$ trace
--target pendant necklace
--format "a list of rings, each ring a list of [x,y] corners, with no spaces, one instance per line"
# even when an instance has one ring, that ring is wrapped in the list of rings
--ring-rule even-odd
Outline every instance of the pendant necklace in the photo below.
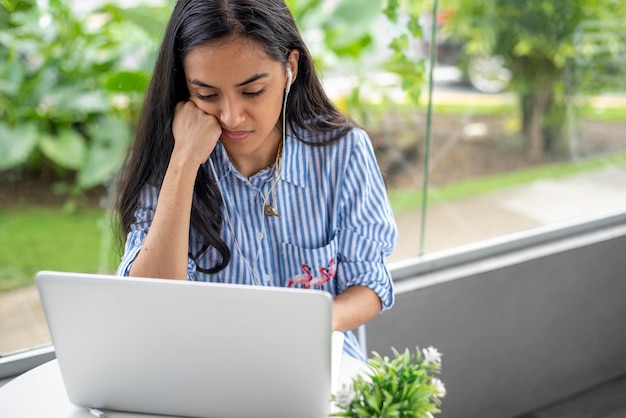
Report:
[[[275,162],[273,176],[272,185],[270,189],[267,194],[262,194],[263,204],[263,211],[266,216],[271,217],[276,217],[280,218],[280,215],[277,211],[275,206],[277,198],[277,186],[280,181],[280,163],[282,155],[282,150],[283,146],[282,141],[279,144]],[[271,203],[267,201],[270,196],[272,197]]]

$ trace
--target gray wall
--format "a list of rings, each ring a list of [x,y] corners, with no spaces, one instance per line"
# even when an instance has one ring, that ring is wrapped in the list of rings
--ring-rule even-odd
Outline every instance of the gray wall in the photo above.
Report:
[[[442,404],[441,418],[501,418],[514,417],[626,373],[626,227],[620,226],[499,256],[492,260],[482,261],[397,281],[396,305],[367,325],[368,350],[391,355],[390,346],[398,349],[433,346],[443,353],[443,371],[441,377],[449,391]]]

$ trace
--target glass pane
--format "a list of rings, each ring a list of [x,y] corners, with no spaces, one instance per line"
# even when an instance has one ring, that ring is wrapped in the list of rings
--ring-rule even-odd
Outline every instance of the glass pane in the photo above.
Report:
[[[408,56],[420,58],[426,69],[419,105],[407,104],[399,77],[380,64],[389,53],[387,46],[392,29],[381,15],[375,26],[359,17],[358,35],[370,27],[372,38],[364,36],[347,45],[341,36],[325,37],[320,28],[328,19],[327,13],[341,1],[320,2],[320,11],[301,7],[308,14],[300,21],[315,56],[319,61],[329,94],[341,109],[359,121],[371,136],[388,188],[400,233],[400,242],[390,261],[451,248],[497,236],[626,206],[626,81],[626,23],[610,19],[622,2],[604,2],[585,12],[589,19],[567,25],[523,25],[570,16],[549,8],[531,9],[542,2],[525,2],[527,8],[508,9],[507,2],[495,2],[490,9],[471,8],[472,0],[449,0],[438,5],[437,63],[434,67],[433,115],[430,126],[431,147],[427,150],[428,116],[428,60],[431,49],[430,18],[431,1],[421,6],[422,39],[410,39]],[[115,138],[128,137],[120,126],[134,120],[142,95],[128,86],[144,84],[155,51],[138,47],[155,44],[156,36],[95,16],[83,19],[84,33],[74,34],[91,52],[77,55],[68,40],[55,40],[68,55],[60,58],[66,65],[46,67],[41,80],[30,80],[21,64],[40,65],[50,57],[14,53],[21,44],[28,52],[56,50],[31,46],[50,42],[54,19],[69,11],[52,9],[49,14],[35,7],[30,15],[16,20],[31,29],[33,38],[11,38],[19,32],[5,26],[4,9],[0,9],[0,75],[0,149],[8,137],[11,151],[0,156],[0,354],[48,343],[49,337],[32,277],[40,269],[112,273],[117,262],[110,221],[105,209],[111,192],[101,185],[88,194],[78,193],[66,171],[80,166],[86,152],[80,139],[68,133],[58,145],[44,138],[41,149],[33,152],[39,138],[29,123],[12,131],[17,120],[60,124],[56,131],[79,125],[99,112],[114,116],[100,122],[99,132],[116,132]],[[528,97],[547,90],[540,77],[550,72],[531,59],[544,53],[540,36],[529,40],[521,35],[555,27],[571,28],[549,59],[557,66],[555,97]],[[131,53],[134,59],[119,61],[138,74],[123,73],[107,79],[97,57],[121,58]],[[58,68],[69,72],[58,84],[46,82]],[[165,21],[170,9],[151,8],[157,23]],[[110,90],[84,95],[84,85],[105,86]],[[326,57],[333,42],[348,58]],[[134,14],[140,26],[151,20],[148,12]],[[110,147],[108,142],[100,151],[123,152],[125,144]],[[352,57],[355,48],[371,48],[359,60]],[[119,52],[101,42],[105,33]],[[75,68],[99,68],[76,76]],[[25,93],[43,90],[46,100]],[[107,161],[106,154],[95,154],[94,161]],[[427,183],[426,212],[422,203]],[[78,113],[80,122],[67,122]],[[523,13],[538,13],[533,20]],[[416,65],[411,77],[423,69]],[[27,168],[15,168],[18,160]],[[537,111],[546,117],[532,118]],[[10,88],[22,84],[24,89]]]
[[[386,170],[392,202],[401,234],[399,247],[391,257],[395,260],[450,248],[505,234],[626,207],[626,101],[624,94],[626,83],[626,24],[607,18],[606,4],[587,11],[590,18],[576,21],[577,16],[554,16],[537,1],[522,8],[513,8],[504,1],[487,10],[471,7],[474,1],[441,1],[438,17],[437,62],[434,69],[433,115],[430,153],[426,148],[428,89],[422,92],[422,107],[404,110],[400,116],[387,113],[381,119],[380,165]],[[425,11],[423,51],[430,52],[429,14]],[[422,212],[423,181],[428,175],[427,210]],[[534,12],[533,22],[546,20],[550,25],[536,27],[527,17]],[[542,42],[563,53],[561,57],[544,50]],[[422,228],[422,216],[427,220]]]

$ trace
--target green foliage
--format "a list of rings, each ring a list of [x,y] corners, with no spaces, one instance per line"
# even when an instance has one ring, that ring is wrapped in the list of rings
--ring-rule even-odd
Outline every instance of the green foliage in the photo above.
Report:
[[[387,2],[386,0],[376,0],[365,2],[358,0],[287,0],[286,2],[305,37],[313,38],[317,41],[311,47],[318,68],[338,76],[346,77],[350,87],[345,95],[339,100],[338,105],[353,117],[362,121],[367,117],[367,105],[372,99],[372,86],[373,76],[384,72],[395,74],[411,102],[417,104],[423,83],[424,63],[420,58],[415,57],[411,42],[420,37],[421,29],[418,23],[419,11],[422,1]],[[391,100],[387,92],[382,90],[374,92],[384,100]]]
[[[301,31],[306,36],[316,33],[321,34],[322,47],[314,51],[314,56],[319,52],[322,56],[318,64],[323,68],[343,59],[360,59],[373,44],[373,27],[380,12],[382,0],[374,0],[366,2],[359,0],[341,0],[337,1],[321,0],[287,0],[286,3],[293,15]]]
[[[369,362],[370,372],[367,376],[358,375],[352,382],[351,387],[342,389],[337,395],[333,396],[333,401],[344,411],[333,414],[333,416],[360,418],[427,418],[440,411],[441,397],[445,396],[445,388],[440,380],[433,376],[440,373],[441,365],[441,355],[432,346],[422,351],[417,347],[414,355],[407,349],[402,353],[392,348],[394,358],[382,357],[377,352]]]
[[[40,8],[34,0],[0,0],[0,172],[26,170],[50,173],[49,167],[73,190],[79,192],[107,182],[114,175],[124,156],[148,84],[159,43],[174,2],[170,0],[163,6],[122,7],[108,4],[95,11],[78,15],[70,8],[71,0],[52,0]],[[370,76],[384,70],[398,75],[406,92],[415,102],[419,98],[423,77],[423,63],[410,57],[411,41],[420,34],[416,1],[405,1],[384,5],[389,16],[396,16],[392,22],[397,34],[390,44],[390,49],[381,54],[380,44],[383,0],[363,2],[359,0],[286,0],[301,29],[322,41],[313,52],[321,69],[347,69],[356,82],[344,103],[344,109],[357,118],[363,113],[371,96],[365,96],[363,88]]]
[[[377,19],[380,15],[381,0],[364,2],[357,0],[287,0],[286,3],[292,13],[303,36],[307,42],[313,56],[317,69],[325,73],[348,78],[350,86],[349,91],[340,101],[339,106],[357,120],[365,113],[361,87],[367,76],[364,71],[371,75],[375,66],[368,58],[376,46],[373,32]],[[336,92],[330,91],[331,95],[337,96]],[[346,87],[347,82],[341,87]]]
[[[598,81],[609,80],[602,77],[602,72],[610,68],[621,71],[623,77],[626,73],[623,69],[625,25],[621,24],[617,30],[604,24],[611,14],[626,8],[623,1],[613,0],[564,0],[557,2],[550,0],[522,1],[498,0],[449,0],[445,5],[456,12],[444,28],[448,36],[463,40],[467,55],[501,56],[512,73],[512,88],[520,95],[522,130],[527,141],[535,151],[550,151],[559,137],[564,120],[564,109],[572,93],[586,93],[615,87],[615,78],[599,86]],[[597,54],[584,47],[585,42],[601,33],[602,40],[594,42],[604,46],[613,44],[622,46],[608,53]],[[581,30],[591,22],[596,22],[598,29],[595,34],[586,31],[581,39]],[[581,60],[595,65],[577,66]],[[576,66],[575,78],[568,70]],[[617,66],[608,64],[617,60],[623,64]],[[594,80],[585,84],[584,80]]]
[[[570,61],[568,83],[572,91],[596,93],[606,91],[608,85],[615,91],[622,91],[626,89],[626,20],[611,17],[586,21],[581,23],[576,29],[573,36],[576,54]]]
[[[420,58],[412,57],[410,53],[411,47],[411,39],[417,39],[422,37],[422,29],[419,23],[419,18],[422,11],[419,2],[411,1],[387,0],[383,13],[392,24],[399,29],[398,33],[393,37],[389,44],[392,55],[386,65],[387,70],[400,76],[402,88],[407,94],[413,104],[419,104],[425,69],[424,61]],[[401,18],[404,18],[405,23],[401,24]]]
[[[41,160],[57,167],[57,171],[68,173],[67,180],[72,181],[71,173],[77,173],[75,186],[79,189],[87,189],[107,181],[116,171],[130,136],[131,121],[139,105],[148,77],[145,71],[123,69],[124,49],[120,46],[126,41],[113,35],[120,32],[120,25],[112,19],[110,14],[92,13],[86,16],[75,16],[66,0],[50,0],[47,7],[39,7],[34,0],[5,1],[0,9],[0,137],[0,170],[30,166],[41,167]]]

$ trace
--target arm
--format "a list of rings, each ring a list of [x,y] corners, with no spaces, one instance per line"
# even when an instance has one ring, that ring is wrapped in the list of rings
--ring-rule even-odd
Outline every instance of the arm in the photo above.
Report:
[[[345,332],[356,328],[372,319],[378,315],[382,308],[382,303],[379,297],[373,290],[368,287],[358,285],[350,287],[345,290],[335,298],[333,304],[332,327],[333,331],[338,331]]]
[[[339,260],[337,273],[339,293],[336,297],[333,307],[333,329],[342,331],[354,329],[372,319],[393,304],[393,287],[390,275],[385,264],[385,259],[391,252],[397,243],[397,231],[383,182],[370,141],[366,134],[356,129],[353,133],[355,140],[346,167],[340,188],[341,198],[340,208],[338,212],[338,236]]]
[[[167,278],[184,280],[187,276],[187,266],[190,218],[194,185],[198,169],[209,157],[221,133],[220,125],[214,117],[202,112],[191,101],[177,104],[172,127],[175,144],[162,185],[152,224],[141,249],[130,270],[130,276]]]

